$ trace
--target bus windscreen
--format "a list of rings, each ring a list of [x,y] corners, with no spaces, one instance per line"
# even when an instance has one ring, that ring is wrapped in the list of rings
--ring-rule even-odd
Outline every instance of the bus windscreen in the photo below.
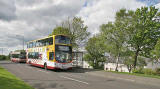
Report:
[[[56,50],[55,53],[56,61],[62,63],[67,63],[72,61],[72,48],[69,46],[56,45],[55,50]]]

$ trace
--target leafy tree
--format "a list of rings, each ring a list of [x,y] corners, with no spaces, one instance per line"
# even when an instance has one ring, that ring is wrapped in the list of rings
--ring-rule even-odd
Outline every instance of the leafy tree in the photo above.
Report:
[[[133,52],[129,50],[124,53],[123,54],[124,63],[127,67],[129,72],[131,72],[134,66],[133,67],[134,61],[134,52]],[[137,66],[141,68],[145,68],[143,67],[147,65],[144,57],[140,57],[139,55],[137,62]]]
[[[131,47],[134,52],[135,52],[134,63],[134,68],[136,68],[137,60],[139,55],[146,57],[150,57],[150,52],[154,47],[156,44],[159,37],[160,32],[159,27],[160,29],[160,23],[153,20],[155,17],[159,15],[158,11],[159,10],[154,7],[141,7],[143,8],[139,8],[135,11],[134,15],[132,22],[129,27],[125,27],[128,28],[129,34],[129,39],[128,43]],[[133,29],[130,29],[131,28]]]
[[[160,38],[159,38],[154,48],[151,52],[152,60],[154,60],[158,61],[160,58]]]
[[[2,55],[0,55],[0,56],[0,60],[9,60],[10,58],[9,54],[8,56]]]
[[[131,57],[124,57],[124,63],[127,67],[128,71],[131,72],[133,68],[134,59]]]
[[[73,47],[76,49],[83,45],[87,40],[90,34],[87,30],[88,27],[85,25],[84,26],[84,21],[79,17],[74,17],[73,19],[69,19],[63,22],[62,22],[61,26],[59,26],[53,30],[52,34],[50,35],[57,34],[63,34],[68,35],[70,36]]]
[[[86,47],[85,47],[88,53],[88,54],[85,55],[86,62],[87,60],[89,62],[92,67],[93,65],[93,68],[97,68],[101,66],[98,64],[100,63],[104,64],[102,63],[106,61],[104,60],[106,60],[104,55],[105,51],[105,47],[106,48],[103,42],[104,42],[101,38],[100,36],[95,36],[91,38],[90,38],[87,43]]]
[[[123,59],[123,63],[127,66],[128,71],[131,72],[133,68],[134,60],[133,56],[134,58],[134,52],[130,50],[126,47],[124,52],[122,52],[122,55],[121,55],[124,60]]]
[[[58,27],[54,28],[54,29],[52,33],[52,35],[61,34],[66,35],[70,35],[71,34],[69,30],[69,29],[61,27]],[[51,35],[51,34],[50,33],[50,35]]]
[[[119,60],[120,56],[124,54],[125,49],[129,49],[130,51],[134,52],[134,68],[136,68],[138,57],[139,56],[150,57],[150,52],[154,47],[159,37],[160,32],[159,27],[160,29],[160,23],[152,19],[160,15],[155,7],[141,7],[143,8],[138,8],[135,12],[130,10],[126,11],[125,9],[121,9],[120,11],[116,13],[116,19],[114,23],[109,22],[108,24],[103,24],[101,27],[101,31],[102,35],[106,38],[106,41],[108,41],[112,48],[111,53],[115,55],[117,58],[117,60]],[[128,56],[128,57],[132,57],[133,55]],[[117,63],[118,66],[118,61]]]
[[[126,34],[126,28],[124,28],[128,25],[126,21],[127,21],[129,20],[125,17],[130,17],[128,16],[132,15],[133,11],[126,12],[126,9],[121,9],[120,11],[116,13],[116,21],[114,23],[110,22],[107,23],[109,24],[104,24],[100,27],[100,31],[103,36],[104,37],[106,42],[107,42],[106,45],[110,45],[109,47],[112,49],[107,49],[107,51],[108,51],[112,54],[117,58],[116,65],[117,63],[116,70],[117,72],[118,70],[117,71],[118,65],[118,63],[124,49],[127,36],[126,38],[126,36],[127,32]]]

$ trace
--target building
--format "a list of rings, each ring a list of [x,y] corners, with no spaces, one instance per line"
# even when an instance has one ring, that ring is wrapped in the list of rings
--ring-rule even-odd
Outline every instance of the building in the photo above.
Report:
[[[145,66],[144,67],[144,68],[148,68],[154,70],[157,68],[160,68],[160,60],[156,61],[153,61],[149,59],[146,59],[146,61],[147,65]]]
[[[89,63],[83,59],[84,55],[87,53],[84,49],[83,51],[73,51],[73,66],[77,67],[86,68],[91,68],[92,70],[93,67],[89,65]]]
[[[104,70],[109,71],[115,71],[116,70],[116,66],[117,64],[115,63],[105,63],[104,66]],[[126,65],[124,64],[118,64],[118,66],[117,70],[118,68],[118,72],[129,72],[129,71]]]

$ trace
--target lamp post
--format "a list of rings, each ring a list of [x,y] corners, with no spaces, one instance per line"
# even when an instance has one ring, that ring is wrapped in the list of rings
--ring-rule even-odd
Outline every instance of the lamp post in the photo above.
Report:
[[[23,38],[23,51],[24,49],[24,36],[20,35],[16,35],[18,38],[18,36]]]

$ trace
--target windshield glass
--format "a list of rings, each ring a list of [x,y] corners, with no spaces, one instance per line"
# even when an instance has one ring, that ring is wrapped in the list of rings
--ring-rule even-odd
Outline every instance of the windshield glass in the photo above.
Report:
[[[26,52],[21,52],[21,54],[19,56],[20,59],[26,59]]]
[[[12,58],[19,58],[19,54],[12,54],[12,56],[11,54]]]
[[[59,35],[55,37],[55,43],[70,44],[70,38],[66,36],[63,36]]]
[[[56,45],[55,50],[56,61],[62,63],[67,63],[72,61],[72,48],[70,46],[66,46]]]

